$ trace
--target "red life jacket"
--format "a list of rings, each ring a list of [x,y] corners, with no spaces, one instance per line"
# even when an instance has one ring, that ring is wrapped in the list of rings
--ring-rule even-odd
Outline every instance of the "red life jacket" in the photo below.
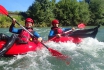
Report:
[[[32,38],[30,34],[25,30],[22,30],[20,34],[18,36],[19,38],[18,42],[21,43],[28,43]],[[27,29],[29,32],[33,32],[33,29]]]
[[[63,30],[61,28],[57,27],[53,27],[50,29],[54,30],[55,34],[62,34],[63,32]]]

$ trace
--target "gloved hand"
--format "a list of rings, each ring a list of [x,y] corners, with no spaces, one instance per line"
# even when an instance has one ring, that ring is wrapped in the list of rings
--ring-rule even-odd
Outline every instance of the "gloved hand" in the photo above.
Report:
[[[56,37],[61,37],[61,34],[57,34]]]
[[[15,26],[16,21],[15,17],[14,19],[13,17],[12,24],[14,24]]]
[[[38,40],[40,43],[42,41],[42,37],[39,37]]]
[[[74,27],[70,30],[75,31],[76,29]]]

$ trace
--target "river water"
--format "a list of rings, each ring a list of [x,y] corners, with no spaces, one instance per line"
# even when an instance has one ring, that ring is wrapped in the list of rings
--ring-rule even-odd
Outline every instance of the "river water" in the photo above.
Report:
[[[70,42],[64,43],[47,42],[46,44],[47,46],[60,52],[63,54],[70,56],[72,58],[70,63],[69,65],[65,63],[65,61],[58,59],[52,56],[46,48],[43,49],[36,52],[30,52],[24,55],[20,55],[13,57],[0,57],[0,70],[104,70],[104,41],[103,43],[104,39],[104,27],[100,27],[97,35],[95,39],[88,37],[90,38],[86,38],[82,40],[84,41],[79,44],[75,44]],[[50,28],[34,28],[34,30],[35,30],[42,36],[44,40],[47,40],[47,38]],[[4,33],[10,36],[11,36],[12,32],[11,34],[8,30],[8,28],[0,28],[0,33]],[[91,27],[86,27],[89,28],[93,28]]]

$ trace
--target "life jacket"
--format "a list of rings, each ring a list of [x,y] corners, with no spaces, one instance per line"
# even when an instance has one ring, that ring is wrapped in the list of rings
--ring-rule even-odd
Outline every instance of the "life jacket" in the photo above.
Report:
[[[29,43],[27,42],[32,41],[33,38],[32,37],[26,30],[22,30],[20,34],[17,36],[19,37],[17,41],[19,42],[17,43]],[[30,32],[33,33],[34,32],[33,29],[26,29]]]
[[[63,32],[63,30],[61,28],[57,27],[52,27],[51,30],[54,30],[55,34],[62,34]]]

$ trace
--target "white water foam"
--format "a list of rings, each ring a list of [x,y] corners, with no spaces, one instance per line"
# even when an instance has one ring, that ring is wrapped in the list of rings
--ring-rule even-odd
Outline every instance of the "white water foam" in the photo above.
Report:
[[[71,63],[68,67],[62,60],[61,60],[54,58],[46,48],[43,49],[36,52],[30,52],[25,55],[19,55],[14,57],[7,60],[0,60],[0,66],[2,66],[4,70],[59,70],[57,69],[64,70],[62,69],[69,70],[102,70],[104,65],[104,60],[103,62],[104,57],[103,53],[104,49],[104,42],[100,42],[96,39],[90,38],[86,38],[79,44],[75,44],[71,42],[63,43],[59,42],[61,43],[56,43],[51,41],[51,42],[46,43],[47,46],[63,54],[64,56],[64,54],[70,56],[72,58]]]

